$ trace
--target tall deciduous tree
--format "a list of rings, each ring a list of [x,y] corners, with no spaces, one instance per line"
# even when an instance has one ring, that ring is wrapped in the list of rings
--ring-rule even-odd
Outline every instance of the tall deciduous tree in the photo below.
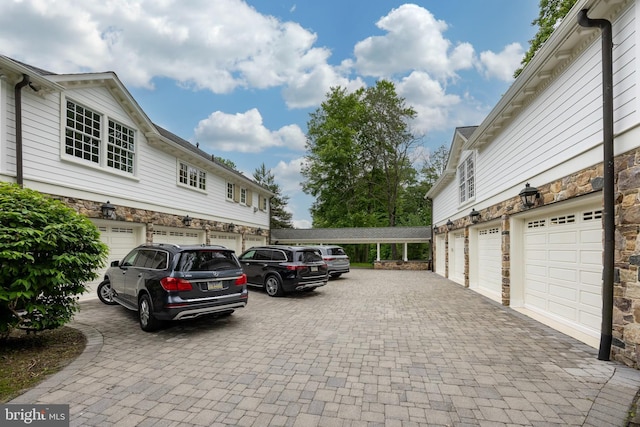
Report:
[[[515,71],[514,77],[518,76],[546,41],[560,22],[574,5],[577,0],[540,0],[539,4],[540,8],[539,16],[531,22],[533,26],[538,26],[538,30],[533,39],[529,41],[530,46],[521,63],[522,67]]]
[[[275,194],[270,201],[270,228],[273,229],[292,228],[292,214],[288,211],[286,209],[289,199],[289,197],[282,194],[280,186],[275,182],[275,178],[271,171],[267,169],[264,163],[254,171],[253,178],[259,183]]]
[[[404,187],[412,178],[415,172],[409,161],[409,154],[417,139],[409,132],[407,121],[416,116],[413,108],[406,106],[404,100],[397,95],[393,83],[384,80],[378,82],[375,86],[350,93],[344,88],[332,88],[320,108],[311,114],[308,123],[306,163],[302,171],[304,177],[303,190],[316,198],[311,210],[314,227],[343,227],[394,226],[397,222],[397,204]]]

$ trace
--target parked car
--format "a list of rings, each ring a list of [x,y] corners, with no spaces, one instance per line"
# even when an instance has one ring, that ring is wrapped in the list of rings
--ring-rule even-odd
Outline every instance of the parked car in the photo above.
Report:
[[[247,277],[248,285],[263,287],[269,296],[281,296],[288,292],[314,289],[326,285],[328,281],[328,270],[327,265],[317,251],[313,248],[300,246],[273,245],[253,247],[240,254],[239,258],[242,268]]]
[[[323,259],[328,264],[328,272],[331,277],[336,278],[340,277],[341,275],[350,271],[350,263],[349,258],[342,247],[333,245],[324,245],[320,246],[312,246],[320,252]]]
[[[169,244],[144,244],[135,248],[120,261],[114,261],[106,271],[104,281],[99,284],[97,291],[99,299],[104,303],[110,305],[119,304],[138,313],[140,327],[145,331],[152,331],[157,329],[163,321],[187,319],[209,314],[228,315],[237,309],[245,307],[248,301],[247,280],[234,251],[222,246],[211,246],[199,245],[181,246]]]

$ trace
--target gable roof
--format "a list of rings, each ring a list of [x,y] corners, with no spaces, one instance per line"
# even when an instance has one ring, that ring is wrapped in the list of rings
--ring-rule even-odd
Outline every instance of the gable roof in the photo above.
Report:
[[[112,95],[132,118],[143,133],[151,145],[162,150],[176,155],[181,154],[186,155],[189,160],[204,168],[213,169],[222,176],[235,182],[240,182],[271,196],[275,195],[270,190],[240,172],[233,169],[218,160],[211,154],[205,152],[184,139],[153,123],[114,72],[63,74],[58,74],[0,55],[0,75],[11,75],[11,81],[19,82],[24,74],[28,75],[38,90],[63,92],[67,89],[98,85],[106,87]]]
[[[479,126],[468,126],[466,127],[457,127],[454,132],[454,134],[449,152],[447,163],[445,169],[440,177],[427,193],[424,198],[429,198],[436,194],[454,178],[456,173],[458,163],[464,145],[474,133]]]
[[[303,229],[271,229],[271,241],[280,244],[294,244],[303,243],[310,244],[314,243],[335,244],[387,243],[423,243],[431,241],[431,231],[430,227],[355,227],[351,228],[325,228]]]

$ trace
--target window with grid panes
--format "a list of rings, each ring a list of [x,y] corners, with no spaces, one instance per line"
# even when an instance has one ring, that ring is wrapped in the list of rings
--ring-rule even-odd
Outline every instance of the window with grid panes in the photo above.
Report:
[[[475,162],[473,152],[462,161],[458,167],[459,198],[460,203],[466,202],[475,198]]]
[[[240,203],[246,205],[247,199],[247,191],[245,188],[241,188],[240,193]]]
[[[65,154],[98,164],[100,163],[101,127],[101,117],[98,113],[71,101],[67,101],[66,112],[65,141]]]
[[[135,139],[135,134],[134,130],[112,120],[109,120],[108,124],[109,128],[108,130],[109,134],[107,144],[107,166],[113,168],[132,174],[134,173]]]
[[[235,192],[235,188],[234,184],[228,182],[227,184],[226,197],[227,199],[232,201],[234,200]]]
[[[185,185],[202,190],[206,190],[206,172],[182,162],[179,165],[179,182]]]

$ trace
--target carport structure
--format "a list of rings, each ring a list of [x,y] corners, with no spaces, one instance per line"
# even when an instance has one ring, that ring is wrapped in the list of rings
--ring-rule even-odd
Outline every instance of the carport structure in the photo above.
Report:
[[[323,228],[301,229],[271,229],[270,240],[272,244],[289,244],[293,245],[304,244],[376,244],[377,253],[376,261],[380,261],[380,244],[403,244],[403,261],[408,261],[407,256],[408,252],[407,244],[412,243],[431,243],[431,227],[354,227],[352,228]]]

